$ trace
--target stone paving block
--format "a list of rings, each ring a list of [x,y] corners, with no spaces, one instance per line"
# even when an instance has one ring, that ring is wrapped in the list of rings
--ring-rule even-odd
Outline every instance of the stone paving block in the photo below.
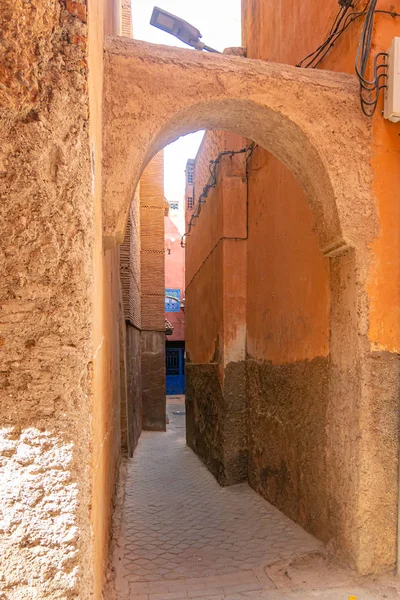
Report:
[[[124,505],[122,513],[121,534],[117,544],[120,561],[115,561],[117,578],[129,585],[129,598],[151,600],[173,600],[183,598],[231,598],[235,600],[242,591],[257,593],[261,586],[254,571],[279,560],[286,559],[295,552],[312,552],[321,548],[321,544],[260,497],[245,483],[222,489],[206,467],[185,444],[184,429],[184,417],[171,414],[177,407],[168,403],[170,422],[167,433],[144,432],[133,457],[128,462]]]

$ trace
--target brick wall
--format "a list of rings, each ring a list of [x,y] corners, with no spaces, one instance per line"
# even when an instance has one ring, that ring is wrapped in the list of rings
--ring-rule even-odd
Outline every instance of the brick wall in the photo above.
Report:
[[[164,188],[164,154],[161,152],[154,157],[145,170],[142,176],[140,186],[141,252],[141,286],[142,294],[141,325],[144,330],[165,331],[164,315],[165,277],[164,254],[164,219],[165,211]]]
[[[140,251],[141,249],[140,236],[141,229],[140,224],[140,185],[137,190],[133,201],[131,205],[124,241],[121,246],[120,261],[120,273],[124,308],[125,320],[130,322],[134,326],[140,329],[141,325],[141,260]]]
[[[131,0],[122,0],[121,3],[121,22],[122,36],[128,37],[132,37],[132,21],[131,4]]]

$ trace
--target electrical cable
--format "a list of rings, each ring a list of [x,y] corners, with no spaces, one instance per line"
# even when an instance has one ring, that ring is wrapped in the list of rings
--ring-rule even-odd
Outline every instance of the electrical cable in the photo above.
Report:
[[[202,205],[205,204],[206,200],[211,189],[215,188],[217,184],[217,168],[221,160],[224,156],[228,156],[232,157],[239,154],[248,153],[246,160],[246,173],[247,171],[247,162],[257,145],[253,141],[250,145],[239,150],[226,150],[219,153],[217,157],[209,162],[209,166],[210,176],[198,199],[196,208],[189,221],[187,231],[181,236],[181,247],[185,248],[185,238],[189,236],[194,225],[195,227],[195,219],[199,217]]]
[[[381,84],[381,79],[387,78],[387,53],[382,52],[375,55],[373,70],[374,76],[372,80],[367,80],[365,76],[372,43],[374,20],[376,13],[387,14],[394,18],[400,16],[398,12],[392,10],[376,9],[377,0],[369,0],[363,10],[359,12],[348,12],[353,5],[352,0],[339,0],[340,8],[335,18],[327,38],[318,48],[303,59],[295,66],[306,68],[317,68],[322,61],[332,48],[337,40],[355,20],[365,16],[364,22],[355,60],[355,70],[360,82],[360,102],[364,115],[371,117],[375,112],[381,90],[387,87],[385,83]],[[384,57],[384,61],[378,64],[379,57]],[[385,69],[384,73],[377,74],[380,69]]]
[[[366,14],[359,43],[357,50],[355,62],[355,69],[360,85],[360,102],[363,113],[368,117],[372,117],[376,109],[381,89],[387,88],[386,83],[381,85],[380,80],[387,77],[387,65],[386,61],[387,53],[381,52],[374,57],[373,80],[366,79],[366,74],[372,43],[373,30],[377,1],[379,0],[369,0],[365,8]],[[378,64],[378,59],[383,56],[385,62]],[[384,68],[386,73],[378,74],[378,70]]]

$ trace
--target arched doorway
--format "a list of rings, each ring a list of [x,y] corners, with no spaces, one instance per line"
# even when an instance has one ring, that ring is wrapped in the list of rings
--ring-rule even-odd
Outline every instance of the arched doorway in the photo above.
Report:
[[[367,124],[359,114],[355,81],[351,76],[322,72],[301,72],[290,67],[243,60],[238,57],[214,57],[110,38],[106,44],[105,65],[106,69],[104,126],[105,144],[103,174],[104,241],[109,247],[121,241],[129,204],[143,168],[154,154],[180,135],[202,128],[231,130],[253,140],[277,156],[292,172],[301,184],[310,204],[314,219],[321,252],[330,259],[332,276],[330,324],[329,373],[329,396],[323,428],[325,433],[327,526],[332,542],[361,572],[373,569],[374,557],[384,539],[376,537],[370,508],[378,505],[380,483],[384,486],[384,477],[376,457],[363,435],[372,420],[366,383],[370,375],[365,368],[367,307],[365,285],[369,254],[368,246],[376,232],[377,216],[370,185],[371,179],[367,146],[369,135]],[[389,529],[395,529],[392,507],[388,508]]]

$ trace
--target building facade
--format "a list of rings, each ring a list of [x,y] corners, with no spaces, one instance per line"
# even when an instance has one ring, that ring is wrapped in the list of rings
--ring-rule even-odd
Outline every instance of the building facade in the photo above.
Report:
[[[217,179],[188,239],[185,307],[188,366],[188,441],[224,484],[247,478],[257,491],[322,540],[360,573],[379,573],[395,567],[398,507],[400,294],[398,125],[382,119],[382,96],[372,120],[360,113],[358,81],[352,73],[364,18],[354,16],[316,70],[292,67],[327,39],[339,8],[364,14],[367,2],[308,1],[294,9],[291,1],[243,0],[244,45],[251,60],[136,43],[125,37],[128,5],[112,0],[15,2],[1,2],[0,136],[1,317],[0,342],[0,464],[1,548],[2,566],[1,593],[19,598],[102,598],[122,448],[131,452],[145,419],[145,399],[149,407],[155,399],[137,388],[141,373],[142,391],[153,387],[153,374],[142,357],[154,354],[158,360],[157,399],[161,397],[161,373],[165,366],[164,299],[164,214],[159,151],[176,137],[200,128],[232,131],[259,146],[252,151],[222,157]],[[375,20],[372,55],[386,51],[398,30],[399,2],[380,0]],[[121,289],[121,248],[129,215],[135,235],[124,263],[125,298]],[[241,150],[242,142],[225,133],[217,147]],[[163,427],[166,416],[157,400],[156,427]],[[199,417],[195,409],[204,406],[214,418]],[[152,269],[161,275],[160,288],[151,278]],[[156,188],[146,188],[145,167]],[[131,290],[130,281],[140,282],[140,290]]]
[[[169,205],[168,214],[165,218],[165,318],[172,327],[172,331],[166,338],[166,385],[167,395],[185,394],[185,336],[184,323],[185,291],[185,251],[181,244],[182,233],[181,228],[183,209],[182,203],[171,201]]]
[[[397,431],[397,342],[398,338],[397,295],[385,274],[390,265],[389,254],[397,264],[399,248],[394,236],[393,217],[397,212],[398,168],[392,169],[397,154],[393,144],[399,127],[382,119],[383,96],[374,117],[369,122],[371,137],[370,164],[374,173],[374,191],[382,220],[380,229],[375,227],[372,215],[367,218],[364,232],[370,231],[373,255],[367,265],[360,267],[352,244],[322,252],[317,222],[304,189],[289,168],[258,143],[248,155],[246,173],[242,173],[246,195],[238,190],[223,193],[231,177],[220,167],[217,180],[186,240],[187,300],[186,327],[188,364],[187,373],[187,410],[193,427],[188,429],[188,441],[222,482],[245,478],[259,493],[316,536],[335,545],[344,557],[362,571],[373,571],[396,561],[397,486],[398,446],[391,443]],[[344,9],[333,2],[326,3],[322,10],[311,2],[293,13],[289,1],[279,5],[243,0],[243,45],[249,58],[296,65],[325,39],[327,28]],[[352,73],[362,22],[354,19],[335,43],[317,67],[337,71]],[[371,408],[364,413],[361,437],[351,450],[361,457],[371,440],[371,431],[380,431],[382,443],[371,455],[359,459],[369,465],[361,484],[346,446],[360,426],[361,413],[354,406]],[[208,133],[195,163],[195,207],[206,179],[197,166],[215,159],[228,146],[214,134]],[[399,27],[389,14],[375,19],[376,52],[385,52]],[[367,276],[368,301],[354,299],[354,274],[362,268]],[[372,495],[387,507],[379,525],[370,520]],[[225,203],[232,208],[236,233],[226,232],[224,218],[217,213]],[[356,361],[372,387],[364,399],[362,390],[357,388]],[[246,389],[230,385],[235,369],[246,371]],[[205,423],[195,421],[205,417],[201,407],[210,395],[217,400]],[[363,312],[366,308],[360,332],[351,334],[355,312]],[[357,512],[348,511],[350,490],[360,497]],[[238,420],[230,434],[224,437],[224,427],[229,426],[236,411]],[[228,365],[225,359],[226,346],[238,352]],[[361,342],[368,353],[358,360],[356,346]],[[364,552],[368,530],[376,541]],[[223,331],[233,314],[235,328]],[[199,439],[207,431],[208,445]],[[200,325],[206,317],[208,326],[205,331]],[[359,530],[353,524],[359,519],[363,524]],[[390,10],[389,4],[382,2],[380,8]],[[223,306],[229,297],[233,304]],[[235,438],[234,449],[228,443]],[[349,402],[355,412],[348,412]]]

